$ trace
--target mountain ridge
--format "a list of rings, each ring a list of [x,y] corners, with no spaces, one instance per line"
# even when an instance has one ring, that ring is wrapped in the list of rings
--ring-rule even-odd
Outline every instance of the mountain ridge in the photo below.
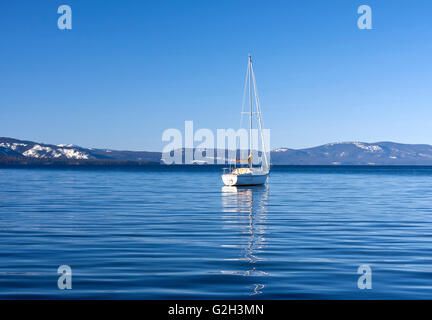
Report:
[[[339,165],[432,165],[432,146],[427,144],[407,144],[385,141],[370,143],[356,141],[358,142],[336,142],[310,148],[300,149],[279,148],[272,152],[272,163],[277,164],[286,164]]]
[[[276,165],[432,165],[432,145],[424,144],[407,144],[385,141],[371,143],[356,141],[358,142],[335,142],[313,147],[300,149],[284,148],[278,148],[271,151],[271,164]],[[70,144],[63,144],[55,145],[4,137],[0,137],[0,160],[8,159],[8,163],[32,159],[40,162],[57,160],[64,163],[71,161],[77,161],[102,164],[104,161],[122,163],[121,161],[147,163],[162,163],[162,152],[136,151],[90,148],[86,148]],[[212,150],[193,149],[204,152],[204,159],[201,163],[213,164],[218,150],[213,150],[214,156],[207,156]],[[183,158],[186,149],[182,149]],[[191,163],[200,163],[198,160]]]

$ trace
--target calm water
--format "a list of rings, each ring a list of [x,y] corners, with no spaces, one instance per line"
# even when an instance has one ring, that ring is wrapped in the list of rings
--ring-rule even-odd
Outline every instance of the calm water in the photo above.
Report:
[[[222,188],[219,169],[195,167],[188,169],[181,168],[113,171],[59,170],[0,170],[0,299],[33,298],[41,299],[62,298],[155,299],[188,298],[328,299],[389,298],[432,299],[432,168],[277,168],[273,170],[267,187]],[[58,290],[57,285],[57,267],[65,264],[72,268],[72,290]],[[366,263],[372,268],[372,290],[358,290],[357,267]]]

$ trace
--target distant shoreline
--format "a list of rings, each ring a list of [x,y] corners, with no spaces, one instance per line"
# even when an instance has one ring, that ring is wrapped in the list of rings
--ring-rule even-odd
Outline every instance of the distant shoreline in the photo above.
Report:
[[[4,156],[0,158],[0,168],[76,168],[85,168],[94,169],[101,168],[105,169],[114,168],[137,168],[147,166],[160,166],[160,162],[145,160],[141,161],[123,160],[115,160],[111,159],[107,160],[103,159],[49,159],[31,158],[27,158]]]
[[[185,169],[193,171],[197,169],[206,170],[220,170],[230,165],[226,164],[176,164],[168,165],[154,161],[143,161],[103,159],[49,159],[27,158],[4,156],[0,156],[0,169],[77,169],[100,170],[137,169],[149,169],[156,168],[164,170],[183,170]],[[270,167],[276,171],[279,169],[288,168],[293,170],[297,169],[338,169],[363,169],[387,169],[385,168],[394,169],[399,168],[403,169],[416,168],[432,168],[432,165],[416,164],[388,164],[382,165],[360,164],[274,164]]]

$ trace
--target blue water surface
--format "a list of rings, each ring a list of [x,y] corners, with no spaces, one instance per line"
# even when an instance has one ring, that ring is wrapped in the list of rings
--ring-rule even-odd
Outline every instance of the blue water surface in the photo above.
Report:
[[[0,299],[7,299],[231,299],[432,299],[432,167],[274,167],[267,187],[223,187],[219,168],[194,166],[190,167],[151,167],[139,170],[86,170],[0,169]],[[57,283],[59,276],[57,269],[62,264],[72,268],[72,290],[59,290]],[[358,289],[358,267],[367,264],[372,270],[372,289]]]

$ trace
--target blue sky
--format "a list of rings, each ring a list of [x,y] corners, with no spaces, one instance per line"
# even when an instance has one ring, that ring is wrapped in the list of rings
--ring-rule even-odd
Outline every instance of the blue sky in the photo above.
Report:
[[[164,145],[161,140],[162,132],[168,128],[183,129],[185,120],[193,120],[196,128],[238,128],[244,76],[249,51],[253,55],[265,126],[271,129],[272,148],[280,147],[303,148],[336,141],[389,141],[432,144],[432,3],[428,1],[349,1],[252,1],[235,0],[201,1],[80,1],[2,1],[0,5],[0,105],[1,118],[0,135],[49,143],[71,143],[89,147],[141,150],[160,150]],[[371,6],[373,14],[373,30],[358,30],[357,25],[357,7],[363,3]],[[58,30],[57,25],[57,7],[66,3],[72,7],[72,30]]]

